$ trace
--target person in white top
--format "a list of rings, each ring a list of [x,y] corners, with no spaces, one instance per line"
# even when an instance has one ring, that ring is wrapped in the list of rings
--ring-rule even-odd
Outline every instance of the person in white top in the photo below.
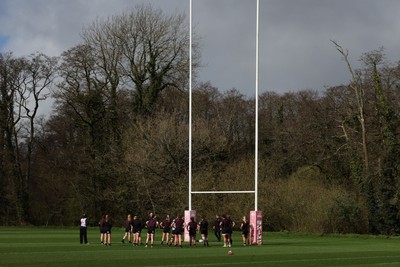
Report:
[[[83,214],[80,220],[80,243],[83,244],[83,243],[88,244],[87,233],[88,218],[87,218],[86,214]]]

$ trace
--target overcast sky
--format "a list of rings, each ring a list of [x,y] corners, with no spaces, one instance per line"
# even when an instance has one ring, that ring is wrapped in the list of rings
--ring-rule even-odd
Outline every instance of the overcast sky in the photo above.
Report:
[[[350,58],[354,66],[358,66],[358,59],[362,53],[385,47],[387,58],[396,63],[400,58],[400,0],[260,0],[260,75],[259,80],[260,92],[273,91],[280,93],[306,89],[323,90],[327,87],[347,83],[350,79],[346,66],[330,41],[334,40],[350,51]],[[162,9],[167,13],[175,12],[189,12],[189,0],[0,0],[0,52],[12,51],[16,55],[27,55],[36,51],[55,56],[79,43],[81,30],[97,17],[106,18],[142,3],[149,3]],[[202,68],[199,74],[199,81],[208,81],[223,91],[234,88],[250,96],[254,96],[255,80],[255,50],[256,0],[193,0],[193,17],[196,33],[202,37]]]

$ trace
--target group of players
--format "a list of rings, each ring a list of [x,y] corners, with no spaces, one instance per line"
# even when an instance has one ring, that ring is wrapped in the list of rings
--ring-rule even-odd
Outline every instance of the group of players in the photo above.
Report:
[[[142,229],[147,229],[145,247],[153,247],[156,229],[159,228],[162,230],[161,245],[165,243],[169,246],[177,246],[182,247],[182,236],[187,228],[190,237],[189,242],[190,246],[196,246],[196,236],[198,232],[202,235],[200,241],[205,246],[209,246],[208,236],[209,224],[206,218],[202,216],[200,221],[196,222],[194,217],[191,217],[189,222],[185,223],[182,215],[178,215],[172,220],[168,214],[163,220],[159,221],[154,213],[149,213],[148,218],[144,223],[137,215],[133,216],[129,214],[124,222],[125,233],[121,241],[124,244],[126,239],[135,246],[143,245],[141,235]],[[224,247],[232,247],[232,233],[236,223],[231,219],[229,215],[224,215],[220,216],[217,214],[214,221],[213,227],[214,233],[219,242],[223,237]],[[106,216],[99,222],[101,243],[107,246],[111,246],[111,229],[112,225],[108,214]],[[239,228],[241,230],[243,245],[249,245],[249,223],[244,215]]]

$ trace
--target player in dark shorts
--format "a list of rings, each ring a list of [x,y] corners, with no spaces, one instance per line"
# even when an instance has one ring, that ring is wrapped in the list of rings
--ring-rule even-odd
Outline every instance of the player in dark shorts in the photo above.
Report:
[[[222,218],[220,225],[222,229],[222,234],[224,238],[224,247],[231,247],[231,236],[233,229],[233,223],[229,216],[225,215],[223,215]]]
[[[144,247],[147,247],[150,240],[151,246],[152,247],[153,247],[154,241],[154,237],[156,229],[157,225],[158,227],[158,222],[156,219],[156,218],[155,214],[151,213],[149,215],[149,219],[146,221],[147,231],[146,246]]]
[[[233,243],[233,239],[232,238],[235,225],[235,222],[231,219],[230,215],[228,215],[226,216],[230,219],[228,220],[231,220],[231,227],[230,238],[229,242],[230,240],[230,244],[232,247]]]
[[[221,223],[221,219],[219,215],[217,213],[216,216],[213,227],[214,233],[219,243],[221,240],[221,229],[220,225]]]
[[[182,217],[183,216],[178,215],[175,220],[175,229],[174,242],[175,246],[180,245],[178,246],[182,247],[182,236],[184,229],[184,221]]]
[[[187,226],[187,229],[189,233],[189,245],[192,246],[192,243],[195,247],[196,245],[196,240],[197,224],[193,216],[192,218],[191,216],[190,221]]]
[[[134,246],[138,246],[139,245],[141,241],[140,238],[140,234],[142,227],[142,221],[137,217],[139,216],[135,215],[131,223],[132,225],[133,243]]]
[[[205,246],[209,246],[208,237],[208,226],[209,226],[208,222],[205,217],[202,216],[201,221],[199,223],[199,228],[202,238],[204,247]]]
[[[125,238],[127,238],[127,236],[130,244],[131,242],[131,231],[132,231],[131,227],[131,223],[132,219],[130,214],[128,214],[127,218],[124,222],[124,224],[125,232],[121,242],[124,243],[125,243]]]
[[[111,233],[112,223],[109,217],[109,215],[105,215],[104,226],[104,244],[110,246],[111,246]]]
[[[161,227],[163,231],[162,235],[161,244],[162,246],[164,242],[165,239],[166,241],[168,246],[169,242],[171,227],[171,223],[170,216],[167,214],[165,219],[160,223],[160,227]]]
[[[176,228],[175,219],[173,219],[171,223],[171,233],[169,242],[169,246],[170,246],[174,243],[176,232]]]
[[[100,238],[101,244],[104,244],[105,229],[104,228],[104,218],[103,215],[98,224],[99,225],[100,233]]]
[[[243,244],[244,246],[249,245],[249,223],[246,218],[246,216],[243,216],[240,228],[242,234]]]

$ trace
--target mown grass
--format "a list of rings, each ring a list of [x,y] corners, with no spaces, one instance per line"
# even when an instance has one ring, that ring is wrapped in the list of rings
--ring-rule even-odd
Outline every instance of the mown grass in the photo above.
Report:
[[[113,244],[110,248],[99,244],[99,234],[96,228],[89,229],[89,245],[83,245],[79,244],[78,228],[39,228],[1,227],[0,232],[0,266],[19,266],[23,267],[32,266],[38,267],[45,266],[71,266],[75,267],[104,266],[145,266],[150,267],[167,266],[172,267],[199,266],[300,266],[400,266],[400,239],[357,235],[347,236],[330,235],[325,236],[290,233],[266,233],[264,237],[264,245],[245,247],[241,245],[239,233],[235,233],[233,248],[222,248],[222,243],[214,242],[215,238],[210,235],[211,242],[209,247],[198,246],[194,248],[185,244],[183,248],[168,247],[159,245],[160,233],[156,234],[157,243],[153,248],[135,247],[120,242],[123,233],[122,229],[113,229]],[[232,250],[234,254],[228,255],[227,250]]]

